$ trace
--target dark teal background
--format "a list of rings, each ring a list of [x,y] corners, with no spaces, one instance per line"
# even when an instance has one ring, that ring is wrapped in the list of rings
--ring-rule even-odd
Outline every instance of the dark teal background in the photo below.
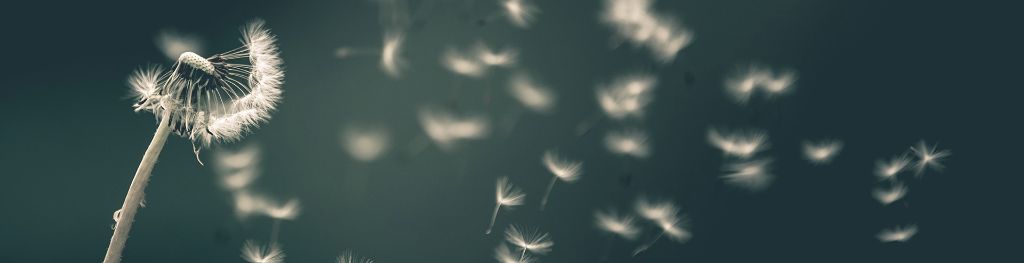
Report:
[[[202,36],[211,52],[237,47],[238,28],[251,18],[263,18],[278,38],[287,71],[284,100],[271,122],[245,139],[264,146],[263,175],[255,187],[281,198],[298,197],[305,208],[298,220],[282,224],[281,240],[290,262],[330,262],[345,248],[384,262],[489,262],[501,235],[483,236],[493,205],[494,180],[505,174],[529,193],[527,206],[500,215],[497,230],[512,222],[549,230],[556,246],[543,262],[598,262],[606,239],[593,225],[593,211],[613,206],[623,210],[640,194],[674,199],[689,217],[694,238],[684,245],[662,241],[640,256],[627,258],[636,244],[614,243],[611,262],[1009,262],[1008,252],[1021,248],[1019,222],[1009,217],[1021,210],[1015,184],[1003,181],[1021,176],[1015,160],[1020,141],[1008,127],[1020,124],[1019,112],[1020,66],[1012,39],[1021,23],[1009,20],[1013,8],[980,4],[900,1],[672,1],[657,2],[658,11],[673,14],[696,33],[696,41],[667,66],[652,62],[646,50],[625,45],[611,50],[611,32],[597,20],[602,1],[535,1],[542,12],[529,30],[514,28],[501,20],[480,27],[473,22],[500,9],[493,1],[411,1],[421,21],[407,37],[405,53],[411,66],[402,79],[389,79],[378,67],[375,56],[340,60],[332,55],[339,46],[371,47],[380,44],[377,6],[371,1],[277,2],[137,1],[82,1],[4,6],[0,90],[0,262],[99,262],[110,238],[111,213],[119,207],[156,124],[153,115],[133,112],[124,78],[139,65],[167,62],[152,41],[158,30],[170,27]],[[197,165],[186,140],[172,136],[161,156],[124,254],[125,262],[242,262],[238,252],[244,239],[267,240],[270,220],[235,221],[228,195],[218,188],[211,168]],[[432,148],[417,156],[406,155],[406,145],[422,133],[414,111],[424,104],[454,105],[498,118],[518,107],[503,91],[507,71],[495,71],[482,81],[459,81],[464,93],[453,103],[450,90],[456,79],[438,63],[444,48],[471,46],[478,39],[520,48],[520,65],[561,95],[555,115],[526,114],[512,135],[471,142],[452,154]],[[613,76],[646,69],[660,76],[654,100],[644,124],[654,140],[652,158],[627,165],[604,150],[599,136],[614,126],[600,126],[590,137],[574,137],[574,125],[598,111],[592,89]],[[776,182],[764,192],[753,194],[721,184],[721,155],[704,141],[708,126],[763,128],[769,132]],[[954,152],[946,170],[913,182],[907,200],[885,208],[872,199],[874,161],[901,153],[922,138]],[[801,74],[793,94],[745,108],[733,104],[722,92],[723,78],[737,66],[751,62],[794,68]],[[339,127],[358,122],[382,122],[392,129],[394,150],[384,159],[367,165],[352,161],[338,144]],[[536,206],[549,177],[539,161],[542,151],[554,147],[585,161],[585,173],[579,183],[557,185],[548,208],[541,213]],[[799,141],[825,137],[841,138],[847,145],[832,165],[813,167],[801,159]],[[873,237],[881,228],[917,222],[921,232],[906,244],[881,244]],[[487,107],[479,100],[488,84],[496,91],[495,103]],[[618,178],[629,171],[637,176],[631,187],[619,186]]]

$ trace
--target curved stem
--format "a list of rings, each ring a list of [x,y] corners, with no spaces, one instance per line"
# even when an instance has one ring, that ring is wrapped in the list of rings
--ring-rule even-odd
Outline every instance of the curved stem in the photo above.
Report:
[[[634,251],[633,256],[635,256],[645,251],[652,246],[655,242],[659,240],[661,236],[663,236],[665,232],[663,231],[662,231],[651,241],[639,247]]]
[[[116,263],[120,262],[122,253],[135,216],[144,197],[144,190],[151,176],[152,170],[165,143],[171,129],[169,124],[170,114],[171,110],[164,110],[158,127],[150,144],[147,149],[135,174],[116,221],[114,231],[104,258],[104,263]]]
[[[489,234],[491,233],[498,213],[501,205],[499,202],[495,207],[489,226],[485,234]]]
[[[523,251],[518,261],[519,262],[524,262],[522,261],[526,258],[525,257],[527,250],[526,248],[522,248]]]
[[[551,181],[547,188],[546,192],[541,202],[540,207],[541,210],[544,210],[545,207],[553,187],[557,181],[558,176],[553,176]]]

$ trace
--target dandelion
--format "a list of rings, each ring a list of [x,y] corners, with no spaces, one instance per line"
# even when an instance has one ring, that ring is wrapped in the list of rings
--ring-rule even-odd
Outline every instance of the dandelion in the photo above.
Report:
[[[166,29],[159,32],[155,39],[156,45],[164,54],[169,60],[174,61],[178,58],[180,54],[187,52],[203,53],[202,45],[202,41],[198,36],[180,33],[179,31],[172,29]]]
[[[510,23],[518,27],[523,28],[527,28],[539,11],[537,8],[531,4],[525,2],[525,0],[503,0],[502,5],[504,12]]]
[[[468,56],[454,49],[450,48],[442,55],[442,64],[451,71],[457,74],[469,77],[477,78],[482,77],[486,72],[488,66],[473,57]]]
[[[651,55],[657,59],[666,63],[674,60],[679,51],[688,46],[693,40],[693,32],[682,26],[671,16],[655,13],[652,7],[654,1],[648,0],[606,0],[604,8],[600,15],[601,21],[613,29],[616,33],[616,37],[625,40],[638,47],[646,47],[651,51]]]
[[[301,205],[298,199],[292,199],[283,203],[265,203],[261,206],[262,210],[261,212],[274,220],[270,239],[271,243],[276,243],[280,228],[281,221],[286,220],[293,220],[298,217],[298,216],[301,211]]]
[[[372,263],[375,261],[371,258],[362,257],[357,255],[351,251],[344,251],[336,258],[336,263]]]
[[[490,234],[499,211],[503,207],[509,209],[523,204],[525,200],[526,194],[522,192],[523,191],[510,183],[507,177],[500,177],[497,182],[496,193],[496,202],[494,211],[488,228],[485,234]]]
[[[945,150],[937,151],[937,145],[927,145],[925,141],[921,140],[915,147],[911,147],[911,151],[916,155],[917,159],[914,165],[915,169],[917,175],[921,175],[926,168],[931,168],[936,171],[941,171],[945,166],[941,163],[944,159],[952,154],[950,150]]]
[[[898,226],[888,229],[884,229],[878,234],[876,236],[880,241],[884,243],[891,242],[906,242],[910,240],[918,231],[918,227],[912,224],[910,225],[902,226]]]
[[[813,164],[825,164],[830,162],[838,153],[843,148],[843,142],[836,140],[825,140],[817,142],[805,141],[803,144],[803,150],[805,158]]]
[[[747,159],[751,157],[755,154],[768,148],[768,134],[761,131],[753,130],[728,132],[712,128],[708,130],[708,141],[711,145],[720,150],[727,156],[737,157],[743,159]]]
[[[353,159],[362,162],[368,162],[376,160],[386,153],[390,144],[389,133],[386,129],[378,127],[363,127],[351,126],[343,129],[341,138],[343,147]]]
[[[725,80],[725,87],[726,93],[732,97],[735,102],[742,105],[748,103],[756,91],[761,90],[769,97],[783,94],[792,89],[797,78],[796,72],[790,71],[785,71],[779,74],[775,74],[771,69],[754,64],[747,67],[739,69]]]
[[[396,78],[400,76],[402,68],[407,64],[401,56],[401,52],[403,45],[404,36],[399,33],[390,33],[384,35],[383,44],[381,49],[380,62],[381,69],[383,70],[392,77]]]
[[[520,255],[515,255],[513,251],[505,244],[499,244],[495,249],[495,259],[497,259],[499,263],[530,263],[536,261],[524,253]]]
[[[225,189],[232,192],[244,189],[253,183],[259,176],[259,170],[256,164],[258,162],[260,154],[259,148],[255,145],[248,145],[236,151],[222,150],[215,151],[215,166],[219,176],[220,183]]]
[[[605,146],[611,153],[619,155],[630,156],[636,158],[646,158],[650,153],[649,141],[647,135],[642,131],[635,129],[626,129],[619,131],[615,131],[607,133],[605,139]]]
[[[542,161],[546,168],[554,175],[548,186],[540,206],[542,211],[546,206],[547,202],[555,183],[559,180],[568,183],[572,183],[579,179],[582,172],[582,167],[583,163],[578,161],[572,161],[564,159],[558,155],[558,153],[553,150],[547,150],[542,157]]]
[[[526,229],[520,226],[512,225],[506,229],[505,236],[506,241],[519,248],[522,252],[519,258],[520,262],[526,258],[527,252],[539,254],[544,254],[550,251],[554,244],[551,240],[548,233],[541,232],[537,229]]]
[[[549,88],[539,85],[535,82],[525,73],[519,73],[515,74],[510,78],[508,92],[521,104],[528,109],[540,113],[548,113],[554,108],[557,98],[553,92]]]
[[[138,101],[134,106],[136,111],[149,111],[160,117],[160,121],[156,132],[142,160],[120,211],[104,262],[115,263],[119,261],[135,215],[144,195],[144,190],[160,152],[171,131],[192,141],[194,152],[198,160],[200,147],[207,147],[216,142],[235,141],[270,118],[270,112],[274,110],[282,96],[280,88],[284,75],[274,37],[264,26],[263,21],[257,20],[248,24],[243,30],[242,46],[231,51],[206,58],[192,52],[183,52],[169,72],[156,67],[136,71],[128,80]]]
[[[635,239],[640,232],[640,229],[636,226],[634,217],[627,215],[619,215],[615,210],[608,210],[606,211],[599,211],[595,213],[595,220],[597,227],[603,231],[616,235],[624,239],[631,240]]]
[[[894,157],[887,162],[885,161],[876,161],[876,176],[882,179],[894,180],[896,175],[903,171],[910,162],[909,158],[905,154],[901,154]]]
[[[462,140],[477,139],[487,136],[489,129],[489,123],[487,119],[481,116],[473,115],[459,116],[446,111],[433,107],[422,107],[419,112],[419,117],[420,123],[428,137],[436,144],[444,150],[448,150],[457,142]]]
[[[898,183],[894,183],[890,188],[879,188],[873,191],[873,197],[877,200],[884,205],[888,205],[898,200],[903,198],[908,192],[908,188],[902,184]]]
[[[262,246],[251,240],[247,240],[243,245],[241,257],[246,261],[252,263],[280,263],[284,262],[285,254],[279,246],[273,243],[269,244],[266,246]]]
[[[518,54],[518,52],[511,48],[506,48],[499,50],[493,50],[481,41],[477,43],[474,49],[477,61],[487,66],[510,66],[516,63]]]
[[[614,120],[621,120],[632,117],[638,118],[643,116],[646,108],[651,102],[653,98],[652,93],[654,87],[657,83],[657,79],[653,75],[642,73],[617,78],[610,83],[599,87],[596,93],[598,102],[606,116]]]
[[[642,217],[655,223],[661,231],[652,240],[640,246],[633,252],[633,257],[645,251],[655,244],[662,236],[667,235],[671,240],[682,243],[688,240],[691,235],[689,231],[683,228],[681,218],[678,214],[679,210],[675,204],[669,201],[654,201],[643,198],[639,198],[636,204],[636,210]]]
[[[760,191],[767,187],[773,180],[773,176],[770,172],[770,165],[772,161],[769,159],[756,159],[758,160],[740,161],[726,165],[726,174],[722,176],[727,183],[753,191]]]

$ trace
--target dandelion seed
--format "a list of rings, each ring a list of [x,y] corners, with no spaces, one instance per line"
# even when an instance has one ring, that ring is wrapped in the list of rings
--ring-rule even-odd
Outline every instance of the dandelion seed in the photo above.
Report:
[[[879,178],[884,179],[892,180],[896,178],[895,176],[905,169],[905,168],[910,162],[909,158],[905,154],[901,154],[894,157],[887,162],[885,161],[876,161],[876,174]]]
[[[740,161],[726,165],[726,174],[722,176],[727,183],[753,191],[761,191],[773,182],[773,176],[770,172],[771,159],[758,159],[758,160]]]
[[[419,118],[421,125],[429,138],[444,150],[448,150],[456,143],[462,140],[477,139],[482,138],[487,136],[489,132],[489,123],[485,117],[473,115],[460,116],[432,107],[422,107],[419,112]]]
[[[921,175],[927,167],[940,172],[945,166],[941,163],[944,159],[952,154],[950,150],[945,150],[937,151],[937,145],[928,145],[922,140],[915,147],[911,147],[911,151],[916,155],[917,159],[914,165],[915,169],[917,175]]]
[[[553,150],[547,150],[542,157],[542,161],[546,168],[554,175],[548,186],[540,206],[542,211],[546,206],[547,202],[555,183],[559,180],[567,183],[571,183],[579,179],[582,172],[582,167],[583,163],[578,161],[570,161],[558,156],[557,152]]]
[[[521,226],[512,225],[506,229],[505,236],[506,241],[519,248],[522,252],[520,259],[525,258],[526,252],[541,254],[545,254],[550,251],[554,244],[551,240],[548,233],[541,232],[536,228],[526,229]]]
[[[657,59],[666,63],[674,60],[679,51],[688,46],[693,40],[693,33],[678,23],[675,18],[667,15],[655,13],[652,7],[654,1],[648,0],[606,0],[601,15],[601,21],[613,29],[616,33],[616,37],[625,40],[638,47],[646,47],[651,51],[651,55]]]
[[[268,216],[274,219],[279,220],[293,220],[298,217],[298,216],[301,211],[301,205],[299,199],[292,199],[284,203],[268,205],[264,207],[262,212]]]
[[[371,258],[362,257],[357,255],[351,251],[344,251],[336,258],[336,263],[372,263],[375,261]]]
[[[536,261],[524,253],[520,255],[515,255],[513,251],[505,244],[499,244],[495,249],[495,259],[500,263],[530,263]]]
[[[244,189],[243,189],[232,192],[233,202],[236,215],[239,220],[245,219],[255,214],[263,214],[267,207],[270,206],[271,201],[264,196],[253,193]]]
[[[755,130],[739,131],[730,132],[712,128],[708,132],[708,140],[711,145],[721,150],[727,156],[731,156],[746,159],[750,158],[755,154],[768,148],[768,135],[764,132]]]
[[[646,158],[650,153],[649,141],[647,135],[642,131],[635,129],[627,129],[623,130],[610,132],[606,134],[605,141],[606,148],[613,154],[628,156],[639,159]]]
[[[487,67],[486,65],[472,57],[467,56],[454,49],[449,48],[442,56],[442,64],[454,73],[465,76],[476,78],[482,77],[486,73]]]
[[[538,12],[539,12],[537,8],[531,4],[525,2],[525,0],[502,0],[502,7],[510,23],[521,28],[527,28],[530,24]]]
[[[605,114],[610,118],[616,120],[622,120],[628,118],[639,118],[644,116],[646,107],[650,104],[653,99],[652,93],[657,81],[653,75],[642,73],[621,77],[612,81],[611,83],[598,87],[596,94],[598,102]]]
[[[633,251],[633,257],[645,251],[655,244],[662,236],[667,235],[671,240],[682,243],[688,240],[692,234],[681,226],[682,219],[680,219],[678,207],[670,201],[654,201],[644,198],[639,198],[636,204],[636,210],[642,217],[655,223],[661,231],[651,241],[644,244]]]
[[[198,36],[181,33],[173,29],[164,29],[156,36],[155,41],[157,46],[169,60],[174,61],[178,58],[180,54],[187,52],[204,53],[202,41]]]
[[[221,150],[215,151],[215,166],[219,176],[220,183],[225,189],[232,192],[244,189],[253,183],[259,176],[259,168],[255,165],[258,161],[260,153],[259,148],[254,145],[249,145],[236,151]]]
[[[386,153],[390,144],[389,133],[386,129],[377,127],[362,127],[350,126],[342,130],[342,143],[344,148],[354,160],[365,162],[375,161]]]
[[[613,210],[608,210],[606,211],[599,211],[595,213],[595,220],[597,227],[603,231],[616,235],[624,239],[631,240],[635,239],[640,232],[640,229],[636,226],[634,217],[627,215],[621,215]]]
[[[510,183],[507,177],[500,177],[497,182],[496,193],[496,202],[494,211],[488,228],[485,234],[490,234],[495,222],[499,210],[503,207],[510,209],[516,206],[520,206],[524,203],[526,195],[523,191]]]
[[[119,263],[121,255],[137,210],[144,196],[144,190],[160,152],[171,130],[191,141],[198,161],[200,147],[209,147],[213,142],[235,141],[270,118],[270,112],[274,110],[281,97],[281,86],[284,75],[274,36],[265,28],[263,21],[257,20],[248,24],[243,30],[242,47],[206,58],[192,52],[182,52],[177,61],[169,71],[163,71],[158,68],[138,71],[128,80],[138,101],[133,107],[138,111],[149,111],[160,117],[160,124],[140,164],[121,209],[120,219],[116,225],[104,259],[105,263]]]
[[[828,164],[836,156],[843,147],[843,142],[836,140],[824,140],[817,142],[805,141],[803,144],[804,155],[807,160],[814,164]]]
[[[407,65],[406,61],[401,56],[401,52],[403,45],[404,36],[400,33],[389,33],[384,35],[383,44],[381,50],[380,65],[383,70],[392,77],[395,78],[400,77],[402,69]]]
[[[771,97],[783,94],[792,89],[797,79],[797,74],[792,71],[785,71],[779,74],[775,74],[771,69],[754,64],[747,67],[739,69],[726,79],[725,84],[726,93],[732,97],[735,102],[742,105],[748,103],[757,90],[762,90],[766,96]]]
[[[874,190],[873,194],[874,198],[884,205],[888,205],[903,198],[908,192],[908,188],[902,184],[898,183],[894,183],[890,188],[879,188]]]
[[[553,92],[548,88],[537,84],[525,73],[520,72],[513,75],[509,81],[509,93],[521,104],[528,109],[540,113],[548,113],[554,108],[557,98]]]
[[[510,48],[506,48],[499,50],[492,50],[487,45],[482,42],[478,42],[474,49],[476,56],[476,60],[485,65],[490,66],[510,66],[516,63],[518,54],[516,50]]]
[[[284,262],[285,254],[279,246],[273,243],[263,247],[252,240],[247,240],[243,245],[241,257],[246,261],[252,263],[280,263]]]
[[[883,243],[892,242],[906,242],[910,240],[918,231],[918,227],[912,224],[911,225],[901,226],[897,226],[889,229],[885,229],[880,232],[876,237]]]

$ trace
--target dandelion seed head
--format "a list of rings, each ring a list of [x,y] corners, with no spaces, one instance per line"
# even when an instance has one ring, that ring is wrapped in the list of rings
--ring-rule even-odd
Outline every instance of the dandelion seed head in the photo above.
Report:
[[[946,158],[952,154],[950,150],[945,150],[937,151],[937,145],[933,145],[929,146],[926,142],[922,140],[915,147],[911,147],[911,151],[917,158],[917,159],[914,165],[916,173],[919,175],[923,173],[925,169],[930,168],[936,171],[940,171],[945,167],[941,162]]]
[[[362,162],[370,162],[378,159],[387,152],[390,142],[390,134],[387,129],[379,127],[374,127],[368,126],[364,127],[354,126],[349,126],[342,130],[342,143],[344,148],[353,159]]]
[[[529,27],[530,24],[534,19],[539,10],[534,6],[522,0],[503,0],[502,5],[504,12],[510,23],[518,27],[523,28]]]
[[[489,123],[487,119],[481,116],[472,115],[460,116],[436,108],[427,106],[420,109],[419,114],[420,123],[428,137],[440,147],[443,149],[449,149],[456,143],[462,140],[477,139],[482,138],[487,136],[489,132]]]
[[[560,157],[556,151],[552,150],[547,150],[542,157],[542,162],[549,171],[559,179],[565,182],[573,182],[579,179],[582,172],[582,167],[583,163],[579,161],[571,161]]]
[[[825,140],[816,142],[806,141],[803,144],[803,150],[805,158],[813,164],[825,164],[830,162],[839,152],[843,146],[843,142],[836,140]]]
[[[880,241],[884,243],[891,242],[906,242],[910,240],[918,231],[918,227],[912,224],[910,225],[902,226],[898,226],[888,229],[884,229],[876,236]]]
[[[521,250],[525,250],[532,253],[543,254],[549,252],[554,244],[551,240],[548,233],[541,232],[535,228],[527,229],[521,226],[511,225],[506,229],[505,236],[506,241],[517,247]]]
[[[269,204],[263,206],[263,213],[270,217],[274,219],[281,220],[293,220],[298,217],[298,216],[301,211],[301,205],[299,199],[292,199],[286,202],[277,204]]]
[[[251,240],[247,240],[243,245],[241,257],[246,261],[252,263],[283,263],[286,256],[281,248],[275,244],[270,244],[266,246],[262,246]]]
[[[643,117],[646,106],[650,104],[653,99],[652,91],[657,82],[656,78],[652,75],[642,73],[621,77],[606,85],[599,86],[596,93],[598,102],[605,114],[610,118],[616,120],[620,120],[632,117],[635,118]]]
[[[517,73],[510,78],[508,91],[518,102],[528,109],[540,113],[548,113],[554,108],[557,98],[553,92],[546,87],[541,86],[536,83],[525,73]]]
[[[336,263],[372,263],[375,261],[371,258],[369,258],[358,256],[354,252],[346,250],[339,255],[336,260]]]
[[[650,153],[648,137],[644,132],[637,129],[624,129],[626,130],[613,131],[606,134],[605,139],[605,144],[607,149],[614,154],[629,156],[636,158],[646,158]]]
[[[896,183],[888,188],[878,188],[873,191],[873,197],[883,205],[888,205],[903,198],[908,192],[908,188],[903,185],[904,184]]]
[[[764,132],[755,130],[739,131],[726,131],[713,128],[708,131],[708,140],[711,145],[721,150],[725,155],[745,159],[752,157],[755,154],[768,148],[768,135]]]
[[[672,221],[676,219],[679,211],[679,208],[672,202],[668,200],[654,200],[641,197],[637,199],[635,206],[636,212],[642,217],[648,220],[656,222],[661,222]]]
[[[506,48],[499,50],[493,50],[482,42],[478,42],[474,49],[476,56],[476,60],[485,65],[490,66],[509,66],[513,65],[517,62],[518,52],[514,49],[510,48]]]
[[[726,173],[722,176],[726,183],[753,191],[760,191],[767,187],[773,181],[773,176],[770,172],[771,159],[757,159],[757,160],[739,161],[726,165]]]
[[[487,66],[474,58],[465,55],[454,49],[449,49],[442,55],[442,64],[451,71],[457,74],[475,78],[482,77],[486,72]]]
[[[666,63],[674,60],[679,51],[688,46],[693,41],[693,32],[679,24],[674,17],[664,14],[656,13],[652,6],[654,1],[646,0],[606,0],[601,15],[601,21],[615,31],[616,37],[626,41],[637,47],[645,47],[649,49],[652,56],[661,61]]]
[[[193,35],[184,34],[172,29],[166,29],[159,32],[155,39],[156,45],[164,54],[168,60],[176,60],[180,54],[187,52],[195,52],[202,53],[203,51],[201,38]]]
[[[524,203],[526,195],[522,190],[510,183],[508,177],[500,177],[497,182],[496,193],[496,203],[502,206],[508,207],[512,207],[521,205]]]
[[[908,164],[909,166],[910,160],[905,154],[901,154],[894,157],[888,161],[878,161],[876,164],[876,176],[882,179],[888,179],[890,180],[895,179],[895,176],[905,169]]]
[[[400,53],[402,49],[404,37],[401,33],[390,33],[389,34],[385,34],[381,51],[380,66],[390,76],[394,78],[400,77],[402,69],[406,64],[405,60],[402,58]]]
[[[231,51],[205,58],[191,51],[182,52],[173,67],[161,73],[154,90],[141,98],[134,106],[136,110],[147,110],[160,116],[164,110],[170,111],[172,126],[176,134],[185,137],[202,146],[208,146],[215,142],[235,141],[270,118],[270,112],[274,110],[280,99],[281,92],[280,88],[284,75],[274,37],[264,26],[263,21],[257,20],[250,23],[243,29],[242,46]],[[133,89],[140,89],[133,84]]]
[[[595,213],[595,220],[597,227],[603,231],[617,235],[628,240],[633,240],[639,235],[640,231],[639,227],[636,225],[635,218],[629,215],[619,215],[619,213],[613,210],[609,210],[605,211],[599,211]]]

